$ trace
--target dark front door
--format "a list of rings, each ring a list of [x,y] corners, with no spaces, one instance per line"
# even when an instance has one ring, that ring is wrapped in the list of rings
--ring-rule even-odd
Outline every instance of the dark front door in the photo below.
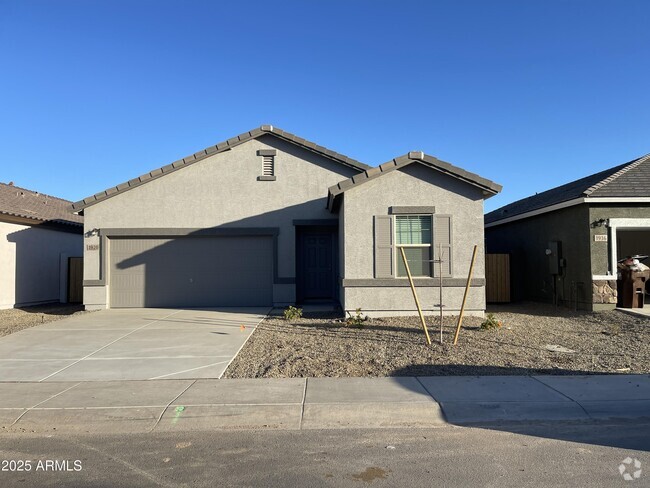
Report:
[[[312,231],[308,230],[299,231],[298,247],[298,297],[300,301],[314,299],[334,299],[335,272],[334,232],[323,230]]]

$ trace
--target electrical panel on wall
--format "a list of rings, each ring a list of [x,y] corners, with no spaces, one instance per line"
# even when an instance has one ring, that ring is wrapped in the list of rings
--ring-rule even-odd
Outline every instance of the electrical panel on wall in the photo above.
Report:
[[[557,275],[561,274],[561,269],[564,265],[564,260],[561,256],[561,241],[550,241],[547,248],[546,252],[548,259],[549,269],[549,273],[553,275]]]

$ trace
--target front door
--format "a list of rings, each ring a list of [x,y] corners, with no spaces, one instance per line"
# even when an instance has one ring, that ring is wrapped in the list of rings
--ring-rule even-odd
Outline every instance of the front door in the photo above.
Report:
[[[334,298],[335,273],[335,259],[334,248],[335,232],[325,230],[305,230],[299,231],[298,248],[298,297],[300,301],[305,300],[324,299],[328,300]]]

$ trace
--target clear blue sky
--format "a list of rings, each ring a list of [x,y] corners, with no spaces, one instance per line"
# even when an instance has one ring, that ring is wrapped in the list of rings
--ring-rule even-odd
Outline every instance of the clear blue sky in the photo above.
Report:
[[[650,152],[650,0],[504,1],[266,1],[262,2],[182,1],[64,1],[0,0],[0,180],[75,201],[260,125],[270,123],[373,166],[411,150],[421,150],[505,185],[502,194],[487,201],[487,210]]]

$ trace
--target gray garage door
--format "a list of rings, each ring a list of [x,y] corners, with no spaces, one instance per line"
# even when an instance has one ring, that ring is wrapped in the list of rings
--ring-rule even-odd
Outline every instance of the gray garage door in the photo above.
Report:
[[[109,244],[110,266],[109,280],[110,306],[114,308],[142,307],[267,306],[272,304],[273,249],[271,237],[232,237],[129,238],[111,238]]]

